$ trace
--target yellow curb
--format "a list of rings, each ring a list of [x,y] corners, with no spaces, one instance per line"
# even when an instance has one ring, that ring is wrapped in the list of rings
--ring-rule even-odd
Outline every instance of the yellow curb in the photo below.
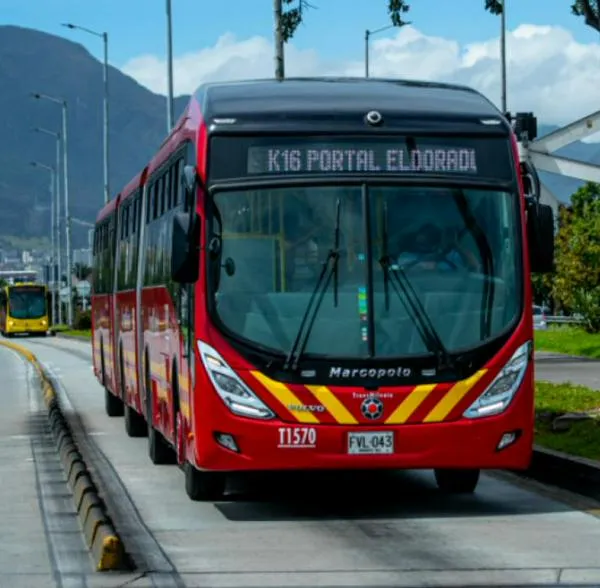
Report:
[[[68,484],[71,488],[82,531],[91,554],[97,571],[122,570],[126,568],[124,546],[102,509],[102,504],[89,472],[85,465],[69,430],[54,420],[52,430],[57,446],[57,451],[67,477]],[[44,402],[49,412],[49,419],[53,406],[61,415],[56,391],[33,353],[26,348],[11,342],[0,340],[0,345],[17,353],[28,361],[34,368],[39,376]],[[61,433],[64,441],[58,450]]]

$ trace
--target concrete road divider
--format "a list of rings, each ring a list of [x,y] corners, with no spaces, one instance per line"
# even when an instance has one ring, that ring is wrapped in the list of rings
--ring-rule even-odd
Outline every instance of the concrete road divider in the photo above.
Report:
[[[535,446],[532,461],[529,469],[521,474],[545,484],[550,484],[582,495],[595,500],[600,500],[600,462],[570,455],[543,447]]]
[[[0,341],[1,345],[18,353],[34,367],[40,379],[44,401],[48,414],[49,423],[66,476],[68,485],[72,492],[82,531],[97,571],[124,570],[129,568],[123,545],[106,512],[104,504],[99,495],[98,491],[73,438],[68,423],[61,411],[59,399],[53,384],[33,353],[27,349],[12,342]]]

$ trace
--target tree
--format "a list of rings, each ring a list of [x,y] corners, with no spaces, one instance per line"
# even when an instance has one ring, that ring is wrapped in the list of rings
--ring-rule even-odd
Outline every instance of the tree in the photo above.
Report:
[[[571,9],[572,13],[577,16],[584,17],[585,23],[588,26],[599,32],[600,32],[600,4],[599,0],[577,0],[572,4]]]
[[[581,314],[585,320],[585,329],[592,333],[600,333],[600,184],[587,183],[572,196],[572,207],[560,210],[560,224],[556,244],[556,273],[553,285],[553,294],[556,300],[568,309]]]
[[[82,280],[86,280],[92,273],[92,268],[84,263],[79,262],[74,264],[73,269],[73,273],[78,279]]]
[[[275,4],[281,8],[282,4],[288,9],[280,10],[281,16],[280,30],[283,44],[288,42],[302,23],[306,9],[312,7],[307,0],[275,0]],[[600,0],[574,0],[571,6],[572,14],[584,18],[585,24],[600,33]],[[403,16],[411,10],[408,0],[387,0],[388,14],[393,25],[399,27],[410,23],[403,21]],[[494,15],[502,14],[504,0],[484,0],[484,9]]]

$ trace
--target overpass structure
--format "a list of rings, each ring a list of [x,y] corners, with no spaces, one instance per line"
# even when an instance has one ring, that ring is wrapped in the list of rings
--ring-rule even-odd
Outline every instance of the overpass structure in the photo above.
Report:
[[[513,124],[518,140],[520,160],[525,167],[569,177],[582,181],[600,183],[600,165],[583,162],[577,160],[556,155],[556,151],[576,141],[584,139],[600,132],[600,110],[579,119],[542,137],[537,138],[537,122],[532,113],[518,113],[513,117],[507,115]],[[544,183],[540,178],[532,178],[533,195],[541,203],[552,207],[556,224],[558,218],[558,213],[561,202]]]
[[[0,270],[0,279],[5,280],[8,284],[13,284],[21,282],[34,282],[38,280],[38,272],[34,270]]]

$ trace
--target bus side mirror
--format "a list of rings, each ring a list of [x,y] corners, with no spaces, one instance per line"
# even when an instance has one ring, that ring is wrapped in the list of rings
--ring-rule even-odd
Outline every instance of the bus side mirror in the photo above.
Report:
[[[199,267],[200,257],[199,253],[200,233],[200,220],[198,214],[194,212],[190,213],[177,212],[173,217],[171,252],[171,277],[174,282],[179,283],[193,283],[197,281],[199,276]]]
[[[531,273],[551,273],[554,269],[554,246],[555,242],[554,227],[554,215],[551,207],[540,203],[533,199],[528,199],[527,206],[527,232],[529,251],[530,267]]]

